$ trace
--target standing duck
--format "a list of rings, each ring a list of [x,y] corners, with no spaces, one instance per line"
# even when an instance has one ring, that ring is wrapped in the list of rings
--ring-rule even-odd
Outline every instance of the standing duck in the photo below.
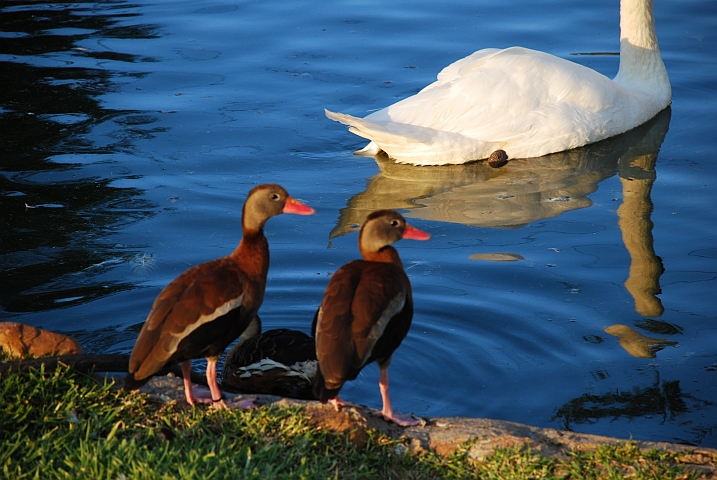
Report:
[[[222,389],[259,394],[268,394],[301,399],[314,399],[312,387],[317,365],[314,339],[300,331],[282,328],[273,329],[247,339],[242,338],[227,352],[222,373]]]
[[[520,47],[480,50],[444,68],[438,75],[437,80],[416,94],[362,118],[326,111],[328,118],[350,126],[350,131],[371,141],[359,154],[374,155],[382,151],[398,162],[419,165],[461,164],[473,160],[484,159],[502,149],[509,159],[537,157],[586,145],[623,133],[649,120],[671,103],[671,86],[659,49],[653,12],[653,0],[620,0],[620,61],[618,73],[612,80],[594,70],[549,54]]]
[[[146,383],[150,377],[166,366],[182,362],[186,401],[191,405],[211,402],[217,409],[226,407],[216,380],[216,362],[227,346],[242,334],[248,337],[260,332],[260,326],[256,314],[263,300],[269,261],[268,243],[263,232],[264,223],[270,218],[283,213],[306,215],[314,213],[313,209],[290,197],[285,189],[274,184],[256,186],[248,194],[242,213],[242,239],[236,249],[228,256],[198,265],[184,272],[162,290],[155,301],[136,342],[130,358],[129,371],[125,381],[125,389],[134,390]],[[196,397],[190,380],[191,358],[207,358],[206,375],[211,394],[211,400]]]
[[[428,240],[430,235],[409,225],[400,213],[390,210],[380,210],[370,214],[362,226],[359,236],[359,248],[364,260],[354,260],[341,267],[331,278],[312,326],[316,343],[316,350],[319,366],[314,382],[314,394],[320,401],[332,403],[337,410],[344,403],[337,395],[345,382],[355,379],[364,366],[376,360],[380,370],[379,386],[382,398],[383,408],[380,414],[385,419],[403,426],[420,424],[420,420],[408,415],[401,415],[393,412],[389,396],[388,368],[393,354],[409,331],[413,313],[413,306],[411,285],[397,251],[390,245],[401,239]]]

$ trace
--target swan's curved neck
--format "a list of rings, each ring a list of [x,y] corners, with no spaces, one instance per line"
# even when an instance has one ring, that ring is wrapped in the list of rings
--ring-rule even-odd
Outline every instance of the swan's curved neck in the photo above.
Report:
[[[657,96],[668,105],[671,97],[671,91],[666,69],[661,58],[655,27],[655,21],[653,11],[653,0],[620,0],[620,25],[621,29],[620,44],[620,64],[618,74],[613,81],[625,87],[638,89]]]

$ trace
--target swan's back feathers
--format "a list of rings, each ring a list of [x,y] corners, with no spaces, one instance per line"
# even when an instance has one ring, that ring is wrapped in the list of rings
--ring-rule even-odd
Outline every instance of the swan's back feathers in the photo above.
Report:
[[[445,83],[449,82],[465,75],[484,64],[495,54],[504,51],[496,48],[487,48],[475,52],[472,54],[451,64],[438,73],[437,78],[438,82]]]

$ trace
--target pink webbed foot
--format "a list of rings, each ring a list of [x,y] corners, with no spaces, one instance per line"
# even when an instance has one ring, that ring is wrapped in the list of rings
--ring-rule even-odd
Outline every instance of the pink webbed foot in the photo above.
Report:
[[[247,409],[258,408],[255,397],[234,401],[226,400],[223,398],[217,401],[213,400],[211,392],[209,389],[199,386],[193,385],[195,393],[195,400],[197,403],[210,404],[212,408],[217,409],[234,408]]]
[[[401,426],[414,426],[418,425],[423,426],[427,423],[425,420],[414,416],[411,414],[402,415],[393,412],[393,410],[389,395],[389,388],[388,369],[381,367],[380,372],[379,387],[383,403],[383,408],[380,412],[376,412],[375,415],[383,417],[386,421],[393,422]]]
[[[195,402],[200,403],[212,403],[212,397],[210,389],[196,384],[192,384],[192,390],[194,394],[194,398]]]
[[[345,401],[338,396],[328,400],[329,403],[334,406],[335,410],[338,411],[340,410],[340,407],[347,407],[360,408],[360,406],[354,403]]]
[[[222,401],[225,405],[226,408],[230,408],[251,409],[258,408],[258,405],[256,403],[257,399],[254,397],[250,398],[234,401]]]
[[[411,426],[425,426],[426,422],[425,420],[419,417],[416,417],[411,414],[399,414],[395,413],[387,414],[382,411],[376,411],[371,413],[375,416],[381,417],[387,421],[392,422],[404,427]]]

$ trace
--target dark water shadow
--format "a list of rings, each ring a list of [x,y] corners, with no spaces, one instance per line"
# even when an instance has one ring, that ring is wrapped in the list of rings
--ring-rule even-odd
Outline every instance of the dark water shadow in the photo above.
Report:
[[[684,419],[688,413],[708,409],[714,405],[713,401],[698,398],[683,391],[680,380],[662,380],[659,372],[655,367],[652,371],[654,379],[651,385],[644,387],[632,387],[621,390],[617,389],[600,394],[586,393],[565,403],[557,409],[551,420],[559,420],[562,428],[571,432],[579,425],[591,425],[603,421],[613,422],[624,419],[631,422],[638,419],[649,419],[661,425],[670,422],[682,421],[686,424],[693,423]],[[700,445],[705,437],[709,436],[715,427],[713,422],[691,424],[688,437],[681,437],[671,440],[686,444]]]
[[[101,49],[103,39],[154,38],[156,28],[150,25],[122,26],[121,21],[138,15],[127,2],[80,2],[67,3],[35,2],[4,2],[0,10],[0,52],[5,60],[0,62],[0,148],[3,153],[0,163],[0,226],[0,314],[38,311],[74,305],[134,287],[129,283],[99,277],[127,253],[107,243],[108,235],[129,224],[151,215],[156,207],[142,198],[142,190],[137,188],[119,188],[112,185],[115,180],[134,178],[127,168],[113,174],[110,167],[132,149],[127,139],[143,134],[141,126],[127,124],[126,119],[137,115],[136,111],[110,109],[103,106],[100,97],[116,88],[116,79],[132,74],[98,67],[97,59],[119,62],[145,62],[150,58]],[[92,131],[101,124],[110,133],[99,142],[90,139]],[[96,49],[83,48],[79,42],[91,40]]]
[[[611,392],[600,395],[585,394],[568,402],[560,407],[553,418],[562,420],[563,426],[566,430],[572,430],[572,424],[595,423],[602,419],[608,418],[614,420],[624,417],[631,418],[650,415],[659,416],[663,422],[688,411],[687,400],[682,392],[679,380],[665,381],[661,383],[658,377],[651,386],[644,388],[635,388],[631,391],[625,392]]]

